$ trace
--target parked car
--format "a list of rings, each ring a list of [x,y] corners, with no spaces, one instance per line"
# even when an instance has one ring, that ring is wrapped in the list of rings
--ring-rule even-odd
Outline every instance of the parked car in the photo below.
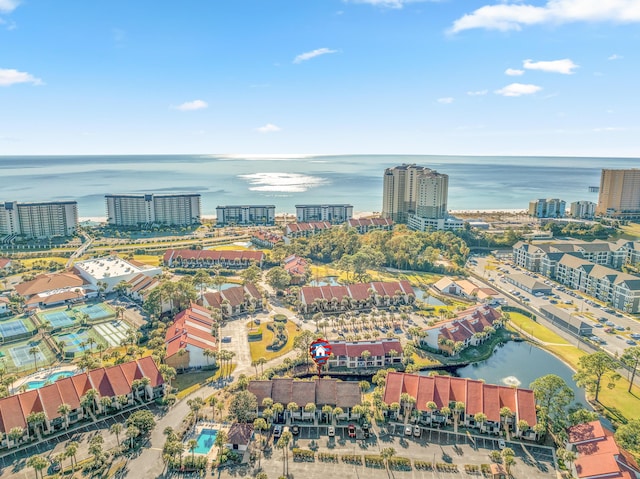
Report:
[[[365,423],[362,424],[362,428],[365,439],[366,438],[370,437],[370,428],[369,424],[365,422]]]
[[[232,337],[230,336],[225,336],[222,338],[222,342],[226,343],[230,343],[232,341]]]
[[[282,433],[282,426],[278,425],[276,425],[274,426],[273,437],[276,438],[276,439],[281,437]]]
[[[355,438],[356,436],[356,426],[353,424],[349,424],[348,427],[348,436],[351,438]]]
[[[291,429],[292,434],[294,435],[298,435],[300,431],[300,427],[297,425],[293,425]]]
[[[334,437],[335,435],[335,427],[333,426],[329,426],[328,431],[328,436],[330,437]]]
[[[413,436],[416,437],[420,437],[421,435],[421,429],[419,425],[415,425],[413,428]]]
[[[500,450],[505,449],[506,445],[505,440],[503,439],[499,439],[498,442],[498,447]]]
[[[630,339],[626,341],[627,344],[631,345],[635,345],[638,343],[635,340],[631,339]]]
[[[411,426],[409,425],[408,424],[405,428],[404,432],[406,436],[411,436],[413,432],[413,430]]]

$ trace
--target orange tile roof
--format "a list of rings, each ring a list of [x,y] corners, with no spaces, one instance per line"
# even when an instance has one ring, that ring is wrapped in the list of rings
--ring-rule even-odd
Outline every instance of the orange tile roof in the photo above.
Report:
[[[202,349],[217,349],[216,339],[212,333],[212,330],[214,322],[209,311],[192,304],[192,307],[179,313],[175,318],[174,322],[166,329],[165,339],[167,350],[166,356],[170,357],[190,345]]]
[[[600,421],[598,420],[576,425],[568,428],[568,438],[569,442],[574,444],[592,440],[598,438],[603,438],[605,435],[605,431]]]
[[[83,278],[78,275],[71,272],[61,272],[63,273],[41,274],[36,276],[33,280],[21,283],[15,286],[16,292],[22,296],[28,297],[37,294],[60,289],[78,287],[87,284]]]
[[[169,264],[181,257],[183,261],[190,260],[204,260],[213,262],[226,261],[235,261],[246,262],[255,261],[259,263],[263,261],[265,254],[261,251],[239,250],[177,250],[170,249],[166,251],[162,258],[164,262]]]
[[[578,457],[574,463],[577,472],[578,478],[582,478],[601,477],[605,476],[610,477],[616,477],[616,472],[620,478],[620,467],[613,455],[601,454],[603,455],[587,455]]]
[[[5,258],[0,258],[0,269],[2,269],[6,267],[11,263],[11,259]]]

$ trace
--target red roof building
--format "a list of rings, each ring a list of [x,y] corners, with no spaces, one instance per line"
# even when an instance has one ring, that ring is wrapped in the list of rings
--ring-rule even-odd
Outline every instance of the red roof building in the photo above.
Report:
[[[177,315],[172,325],[167,328],[165,339],[167,352],[165,359],[167,364],[177,369],[186,369],[213,364],[214,360],[203,352],[208,351],[217,351],[217,341],[212,331],[215,324],[210,312],[205,308],[192,303],[191,307]]]
[[[604,477],[611,478],[630,479],[640,476],[640,468],[631,454],[619,447],[614,438],[613,433],[605,428],[600,421],[594,421],[581,424],[568,428],[567,450],[574,450],[577,454],[577,458],[572,465],[573,474],[582,479],[592,479]]]
[[[252,233],[251,239],[252,243],[259,247],[272,249],[277,243],[282,243],[285,241],[281,235],[273,233],[267,230],[257,230]]]
[[[197,250],[183,249],[181,250],[167,250],[163,257],[163,262],[166,266],[173,267],[186,267],[184,268],[197,267],[210,268],[216,266],[220,266],[226,268],[246,268],[253,264],[262,267],[264,259],[264,253],[261,251],[237,250]]]
[[[351,218],[348,222],[349,226],[357,229],[360,234],[363,234],[373,230],[385,230],[389,231],[393,229],[393,220],[390,218]]]
[[[319,232],[332,228],[333,226],[329,221],[316,221],[314,222],[303,222],[287,224],[285,228],[285,236],[288,238],[295,238],[312,236]]]
[[[535,439],[533,428],[537,423],[535,398],[531,390],[486,384],[481,381],[447,376],[426,376],[394,372],[387,374],[383,401],[388,405],[399,403],[402,407],[401,394],[406,393],[417,400],[413,406],[418,412],[420,421],[428,424],[450,422],[451,418],[438,412],[444,407],[450,407],[451,403],[460,402],[465,403],[465,409],[459,420],[464,426],[477,428],[484,432],[498,432],[504,425],[500,413],[500,408],[507,407],[515,414],[508,422],[510,429],[517,436],[527,439]],[[488,417],[484,423],[477,423],[473,417],[481,411]],[[519,420],[525,420],[530,428],[526,431],[518,431],[517,426]],[[438,410],[430,411],[427,407],[428,402],[434,402]]]
[[[108,397],[112,399],[111,411],[118,411],[135,400],[142,401],[149,401],[164,395],[164,382],[155,363],[150,356],[131,362],[93,370],[62,379],[42,387],[0,399],[0,447],[12,447],[17,445],[6,436],[14,428],[21,428],[24,433],[18,443],[29,437],[37,438],[34,428],[39,426],[27,424],[27,417],[33,413],[44,412],[46,418],[40,429],[41,434],[46,435],[68,427],[72,424],[85,418],[85,413],[81,404],[82,396],[92,389],[98,392],[94,407],[94,412],[105,412],[99,398]],[[69,413],[63,416],[58,409],[64,404],[69,406]],[[128,404],[122,404],[118,399],[118,395],[128,397]],[[149,381],[146,385],[144,377]],[[136,378],[139,383],[133,383]]]
[[[263,310],[262,301],[262,295],[253,283],[246,283],[245,285],[241,285],[228,288],[218,292],[213,292],[205,293],[203,297],[203,304],[208,307],[221,310],[224,318],[240,315],[247,312],[252,305],[257,312]]]
[[[284,259],[283,263],[283,267],[287,273],[289,273],[291,277],[291,284],[294,285],[304,284],[306,282],[307,276],[309,269],[309,264],[307,260],[303,258],[296,255],[291,255]]]
[[[0,258],[0,269],[2,269],[10,267],[11,263],[11,259],[7,258]]]
[[[351,369],[356,368],[361,369],[380,368],[402,363],[403,354],[402,345],[398,339],[384,339],[375,341],[359,341],[355,342],[343,341],[331,341],[332,351],[332,356],[328,362],[329,368],[343,367]],[[370,354],[362,356],[366,350]]]
[[[342,286],[305,286],[300,289],[300,311],[307,314],[320,311],[327,312],[332,312],[356,309],[367,309],[373,307],[385,308],[391,305],[411,304],[415,299],[415,293],[409,282],[405,281],[398,282],[382,282],[360,283]]]

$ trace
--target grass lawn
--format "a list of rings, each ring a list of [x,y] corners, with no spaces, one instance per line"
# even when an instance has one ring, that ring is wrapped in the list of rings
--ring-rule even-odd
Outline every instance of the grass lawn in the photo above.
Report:
[[[268,330],[266,326],[268,323],[263,322],[261,325],[263,333],[262,340],[258,341],[249,342],[250,350],[252,361],[254,361],[260,358],[264,358],[268,361],[283,355],[287,353],[293,349],[294,338],[300,333],[297,327],[292,321],[287,321],[286,328],[288,339],[287,343],[283,348],[278,351],[271,351],[266,348],[271,344],[274,338],[274,334],[272,331]]]
[[[162,256],[160,255],[134,255],[134,260],[151,266],[157,266],[161,264]]]
[[[424,350],[417,349],[417,350],[412,356],[415,365],[422,368],[427,367],[437,366],[442,364],[440,361],[433,358]]]
[[[613,389],[608,389],[605,384],[600,391],[599,398],[604,414],[618,421],[636,418],[640,409],[640,388],[634,386],[631,393],[627,392],[629,385],[627,378],[623,377]],[[540,340],[550,344],[542,347],[551,352],[564,361],[573,369],[577,369],[578,359],[587,353],[546,328],[519,313],[510,312],[511,321]]]
[[[176,378],[171,381],[171,385],[181,391],[191,387],[196,384],[199,384],[203,382],[207,382],[207,380],[219,372],[219,368],[215,369],[196,371],[178,374],[177,373]]]
[[[241,250],[239,251],[246,250],[253,250],[254,248],[244,246],[240,245],[231,244],[227,244],[225,245],[221,245],[212,247],[211,249],[214,250],[220,250],[218,251],[227,250]]]
[[[631,223],[631,222],[628,224],[620,227],[620,230],[625,234],[631,237],[636,238],[640,238],[640,223]]]
[[[48,257],[18,259],[23,265],[27,269],[31,269],[34,263],[43,261],[47,263],[52,261],[57,263],[65,267],[68,258],[57,256],[46,256]]]

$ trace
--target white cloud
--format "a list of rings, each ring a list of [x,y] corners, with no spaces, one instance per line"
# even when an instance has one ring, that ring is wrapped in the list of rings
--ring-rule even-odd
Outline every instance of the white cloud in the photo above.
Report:
[[[380,7],[388,8],[401,9],[405,5],[412,3],[417,3],[429,1],[439,1],[437,0],[344,0],[345,2],[350,3],[363,4],[367,4]]]
[[[173,108],[180,111],[192,111],[204,109],[208,108],[207,102],[200,100],[196,100],[192,101],[186,102]]]
[[[513,83],[493,92],[502,96],[515,97],[533,94],[543,89],[541,87],[536,85],[530,84]]]
[[[443,97],[437,99],[437,102],[443,104],[449,104],[453,103],[454,99],[455,98],[449,97]]]
[[[593,131],[596,132],[607,132],[626,131],[627,129],[628,128],[620,127],[603,127],[601,128],[594,128]]]
[[[520,76],[524,74],[525,73],[524,70],[517,69],[507,68],[504,73],[507,75],[512,76]]]
[[[0,12],[5,13],[9,13],[13,11],[20,4],[20,0],[0,0]]]
[[[623,56],[616,54],[612,54],[612,55],[608,57],[608,60],[612,61],[614,60],[618,60],[623,58]]]
[[[504,31],[515,30],[521,30],[523,26],[542,24],[561,24],[575,22],[598,22],[631,23],[640,22],[640,3],[636,0],[548,0],[544,6],[536,6],[524,4],[508,4],[486,5],[456,20],[450,30],[451,34],[469,29],[480,28]]]
[[[573,61],[569,59],[565,59],[550,61],[542,61],[534,62],[528,59],[523,61],[523,67],[526,69],[565,74],[566,76],[574,73],[573,69],[579,68],[579,66],[573,63]]]
[[[42,85],[43,83],[41,79],[37,78],[30,74],[26,72],[21,72],[14,69],[0,69],[0,86],[10,86],[15,84],[24,83],[30,83],[34,85]]]
[[[336,53],[336,50],[332,50],[328,48],[321,48],[315,50],[303,53],[299,55],[294,58],[293,63],[300,63],[322,55]]]
[[[280,130],[282,129],[274,124],[269,123],[255,129],[255,130],[261,133],[270,133],[282,131]]]
[[[483,96],[487,94],[488,92],[489,91],[485,89],[485,90],[472,91],[468,91],[467,94],[467,95],[472,96]]]

